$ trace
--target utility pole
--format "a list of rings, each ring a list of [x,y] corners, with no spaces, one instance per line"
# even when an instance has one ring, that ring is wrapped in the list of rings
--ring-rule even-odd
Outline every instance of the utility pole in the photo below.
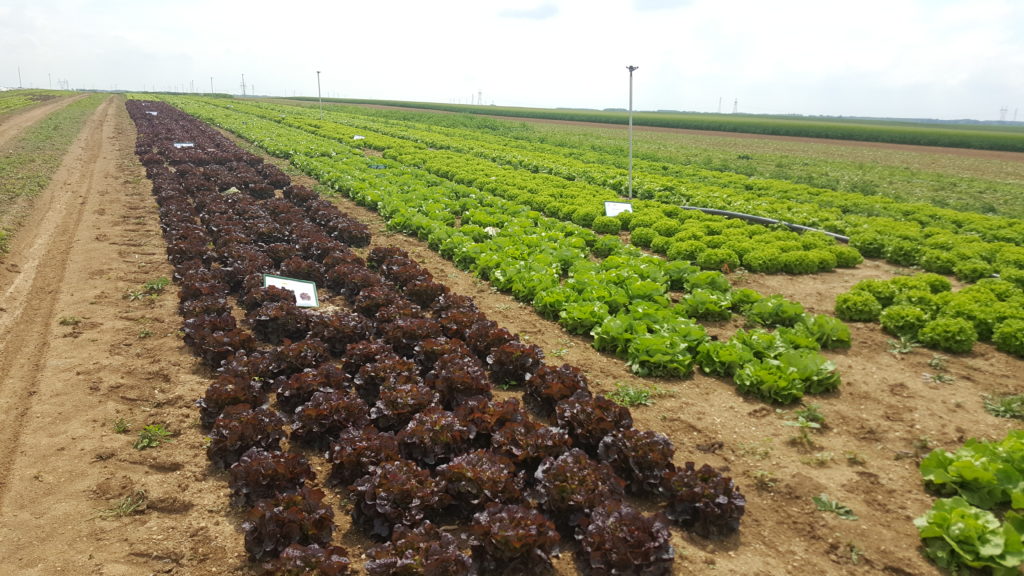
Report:
[[[628,116],[629,130],[629,158],[628,181],[628,198],[632,200],[633,176],[633,122],[632,118],[633,104],[633,72],[639,67],[630,65],[626,67],[629,72],[629,112]]]
[[[246,94],[246,86],[245,81],[244,74],[243,72],[241,76],[242,78],[241,86],[242,90],[242,96],[244,97]]]
[[[214,93],[214,89],[213,78],[211,75],[210,80],[210,85],[211,91],[210,89],[211,95]]]
[[[20,65],[18,67],[19,87],[20,88],[24,87],[23,86],[22,82],[22,78],[21,74]]]
[[[320,120],[324,119],[323,118],[323,110],[322,103],[321,88],[320,77],[321,71],[316,71],[317,76],[318,94],[319,108],[319,112]]]
[[[48,77],[49,89],[52,90],[52,73],[48,72]]]

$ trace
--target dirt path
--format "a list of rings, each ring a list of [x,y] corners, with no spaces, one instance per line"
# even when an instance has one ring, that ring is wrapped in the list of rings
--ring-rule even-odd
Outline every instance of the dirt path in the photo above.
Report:
[[[85,97],[84,95],[61,98],[36,106],[32,106],[22,111],[18,111],[5,118],[0,118],[0,149],[17,136],[27,127],[37,122],[51,113],[68,105],[75,101]]]
[[[181,348],[174,292],[135,302],[121,297],[144,282],[169,273],[148,183],[134,157],[134,129],[120,98],[111,98],[101,105],[87,123],[15,243],[0,274],[0,393],[0,440],[0,574],[150,574],[190,565],[189,574],[230,574],[243,553],[242,542],[224,516],[223,480],[207,478],[201,437],[196,429],[193,402],[205,387],[205,379],[193,373],[193,363]],[[131,447],[139,428],[160,422],[177,434],[173,443],[140,453]],[[140,491],[145,494],[144,515],[105,518],[111,508]],[[130,434],[116,435],[112,423],[120,416],[132,424]]]

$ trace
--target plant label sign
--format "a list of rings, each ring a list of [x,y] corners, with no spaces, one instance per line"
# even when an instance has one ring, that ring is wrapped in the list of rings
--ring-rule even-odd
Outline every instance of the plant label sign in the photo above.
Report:
[[[627,203],[610,201],[604,201],[606,216],[610,217],[614,217],[623,212],[631,212],[633,211],[631,203]]]
[[[193,148],[195,143],[191,142],[175,142],[174,141],[173,146],[178,149],[187,148]]]
[[[268,287],[272,286],[292,291],[295,295],[296,301],[296,305],[302,307],[318,307],[318,297],[315,282],[296,279],[268,274],[263,274],[263,283],[264,287]]]

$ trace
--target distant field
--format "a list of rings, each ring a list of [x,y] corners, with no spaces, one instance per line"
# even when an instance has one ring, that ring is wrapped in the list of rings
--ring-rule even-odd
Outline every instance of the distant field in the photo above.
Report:
[[[976,149],[1013,151],[1024,152],[1024,128],[1015,126],[960,124],[935,124],[905,121],[893,121],[866,119],[822,118],[783,116],[734,114],[707,114],[664,112],[634,112],[633,119],[635,125],[660,127],[834,139]],[[624,111],[615,111],[503,107],[378,100],[342,99],[324,99],[325,101],[352,104],[373,104],[448,111],[454,112],[569,121],[580,121],[627,125],[629,115]],[[317,100],[314,98],[295,98],[299,100]]]
[[[937,148],[896,149],[882,145],[855,145],[831,141],[797,141],[772,138],[742,138],[725,134],[645,130],[641,128],[634,133],[634,153],[637,159],[691,166],[763,179],[783,180],[816,188],[891,198],[901,202],[918,202],[958,210],[1024,219],[1024,156],[1018,161],[1007,161],[1001,152],[955,153]],[[481,117],[445,114],[445,124],[477,128],[486,125],[489,131],[524,141],[536,141],[577,150],[590,150],[621,158],[624,168],[627,151],[624,127],[551,122],[489,121]],[[377,115],[389,118],[431,123],[441,122],[435,111],[380,110]]]

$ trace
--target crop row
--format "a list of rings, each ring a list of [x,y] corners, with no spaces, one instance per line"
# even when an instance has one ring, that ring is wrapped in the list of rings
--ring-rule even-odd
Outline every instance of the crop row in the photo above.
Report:
[[[796,118],[792,116],[703,114],[668,111],[633,112],[634,122],[639,125],[688,129],[881,142],[935,146],[1022,151],[1019,129],[1013,127],[964,125],[930,125],[919,123],[849,119]],[[549,109],[468,105],[421,102],[324,98],[324,101],[351,104],[385,105],[491,116],[496,115],[518,118],[539,118],[563,121],[575,121],[622,125],[627,123],[626,110],[601,110]],[[299,97],[294,100],[316,101],[315,97]]]
[[[748,213],[850,235],[851,245],[866,257],[883,258],[899,266],[918,266],[929,272],[956,275],[960,280],[972,282],[993,274],[1024,276],[1024,222],[1017,219],[959,211],[923,204],[902,203],[877,196],[819,189],[777,180],[750,178],[738,174],[637,160],[634,187],[637,196],[673,207],[683,204]],[[553,146],[464,129],[435,126],[431,124],[382,120],[351,111],[328,114],[327,118],[361,130],[375,130],[387,136],[369,136],[364,146],[380,149],[395,149],[397,140],[416,143],[419,151],[430,147],[430,164],[436,164],[439,156],[434,149],[453,151],[460,159],[470,156],[523,172],[555,176],[565,181],[559,186],[570,189],[584,182],[617,196],[625,191],[626,172],[621,158],[589,150]],[[330,123],[318,122],[309,111],[279,105],[249,104],[245,110],[290,124],[309,127],[328,137],[351,136],[352,128],[331,132]],[[741,263],[751,271],[799,273],[800,266],[781,266],[761,256]],[[595,208],[569,205],[557,217],[574,218],[568,210],[581,210],[579,220],[584,223],[594,219]],[[667,249],[668,235],[660,234],[651,237],[653,247]],[[469,182],[481,182],[479,164],[463,176]],[[444,175],[460,162],[443,162],[434,172]],[[800,247],[780,247],[784,253]],[[667,214],[674,219],[676,210]]]
[[[833,391],[840,383],[834,365],[818,352],[821,348],[849,347],[849,330],[833,317],[806,315],[802,306],[778,296],[765,297],[749,289],[734,290],[720,271],[702,271],[688,263],[649,256],[611,236],[600,237],[580,226],[547,218],[523,206],[385,159],[367,157],[354,148],[319,157],[289,156],[293,164],[330,187],[381,213],[391,229],[414,235],[460,267],[472,271],[577,334],[591,334],[594,348],[622,357],[636,374],[666,377],[687,377],[698,363],[705,372],[732,379],[740,391],[783,404],[799,399],[803,394]],[[300,137],[292,128],[279,126],[281,141],[271,137],[275,123],[200,103],[182,102],[193,114],[243,135],[255,134],[274,151],[288,149],[287,142]],[[738,310],[755,326],[778,327],[773,333],[761,328],[738,331],[728,343],[712,340],[695,320],[726,321]]]
[[[936,274],[926,273],[912,276],[902,276],[887,280],[871,279],[858,282],[850,291],[837,295],[835,312],[838,317],[848,321],[879,322],[886,332],[931,348],[956,353],[969,353],[977,340],[994,343],[997,349],[1024,358],[1024,284],[1019,277],[1017,285],[1005,279],[987,278],[954,292],[948,279]]]
[[[576,367],[545,365],[542,352],[486,319],[469,298],[453,294],[400,249],[376,247],[364,258],[356,252],[371,240],[366,228],[308,189],[291,185],[284,173],[237,148],[214,130],[161,103],[129,101],[128,108],[140,131],[136,151],[153,182],[170,259],[179,286],[186,344],[218,374],[199,404],[202,424],[209,429],[208,455],[214,466],[229,469],[233,504],[244,509],[246,551],[267,570],[344,575],[351,569],[347,551],[331,544],[335,512],[325,501],[309,458],[324,454],[331,469],[323,483],[340,489],[352,502],[353,522],[383,543],[367,551],[366,571],[375,575],[404,574],[420,565],[443,574],[517,573],[544,568],[564,538],[575,538],[582,570],[595,574],[666,574],[671,572],[670,521],[707,538],[737,531],[746,501],[730,480],[708,466],[674,466],[674,447],[664,435],[634,428],[630,411],[591,391],[584,375]],[[300,309],[292,292],[262,285],[264,272],[309,279],[323,286],[320,309]],[[664,511],[646,516],[627,502],[627,493],[656,499]],[[494,383],[525,388],[524,402],[493,399]],[[233,302],[241,307],[245,322],[237,322]],[[455,533],[437,526],[455,523]],[[194,147],[174,147],[188,140]]]
[[[678,203],[661,201],[679,184],[670,177],[638,175],[636,183],[640,199],[633,202],[633,210],[611,218],[605,215],[605,201],[621,201],[620,192],[625,185],[626,172],[612,165],[580,162],[556,151],[539,152],[530,148],[512,148],[516,141],[491,138],[465,130],[444,134],[354,115],[328,114],[328,120],[320,121],[304,110],[264,104],[247,103],[231,105],[245,112],[342,142],[351,142],[358,135],[358,146],[381,152],[384,157],[468,187],[472,187],[527,206],[553,218],[569,221],[599,233],[615,234],[628,229],[630,242],[673,259],[689,260],[709,270],[734,270],[741,266],[751,271],[766,273],[808,274],[855,266],[863,260],[855,249],[837,244],[831,237],[815,233],[800,235],[784,228],[778,229],[679,208]],[[730,190],[701,183],[688,186],[706,189],[709,197],[735,196]],[[688,174],[692,181],[705,180],[703,174]],[[807,214],[821,214],[820,210],[804,206]],[[645,187],[658,191],[645,194]]]

